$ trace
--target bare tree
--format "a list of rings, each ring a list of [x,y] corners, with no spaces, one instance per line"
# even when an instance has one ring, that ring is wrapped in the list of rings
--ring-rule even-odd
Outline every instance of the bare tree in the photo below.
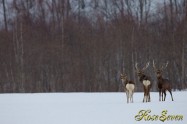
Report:
[[[5,0],[2,0],[3,8],[3,12],[4,20],[5,30],[7,31],[8,30],[7,23],[7,18],[6,9]]]

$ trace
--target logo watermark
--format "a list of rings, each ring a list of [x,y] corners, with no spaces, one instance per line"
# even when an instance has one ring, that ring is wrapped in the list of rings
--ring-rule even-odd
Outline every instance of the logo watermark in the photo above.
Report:
[[[138,121],[143,121],[141,120],[148,121],[163,121],[161,122],[170,121],[182,121],[183,119],[183,115],[179,114],[180,115],[169,115],[167,110],[163,110],[161,113],[161,115],[156,115],[152,114],[151,116],[151,110],[140,110],[136,116],[135,114],[135,120]]]

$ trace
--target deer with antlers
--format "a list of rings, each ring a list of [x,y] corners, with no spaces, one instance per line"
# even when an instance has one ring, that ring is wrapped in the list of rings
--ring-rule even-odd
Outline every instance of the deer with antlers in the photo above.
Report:
[[[151,81],[152,82],[150,77],[144,74],[145,70],[149,67],[149,62],[148,62],[145,67],[144,67],[141,69],[138,68],[138,63],[135,64],[135,69],[138,76],[140,82],[143,84],[144,94],[143,102],[150,102],[150,98],[151,100],[150,95],[150,90],[152,85]]]
[[[132,102],[133,104],[133,95],[135,87],[135,83],[132,81],[128,80],[127,76],[128,75],[124,74],[119,75],[121,76],[121,80],[123,85],[125,88],[127,99],[127,103]]]
[[[162,98],[162,101],[165,101],[166,97],[166,91],[168,90],[170,93],[172,101],[173,101],[173,100],[172,91],[171,93],[172,87],[170,81],[168,79],[164,79],[162,76],[162,74],[163,70],[167,68],[168,64],[168,61],[164,66],[163,64],[161,68],[157,68],[153,59],[153,67],[157,77],[157,82],[159,93],[159,100],[160,102]],[[163,96],[164,94],[164,98]]]

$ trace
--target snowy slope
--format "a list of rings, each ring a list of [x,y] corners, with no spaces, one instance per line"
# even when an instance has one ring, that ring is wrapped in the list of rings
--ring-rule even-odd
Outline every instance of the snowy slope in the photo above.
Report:
[[[126,104],[126,97],[124,93],[47,93],[39,94],[41,93],[33,94],[0,94],[0,124],[147,124],[153,123],[156,124],[187,124],[187,91],[179,92],[173,92],[174,102],[171,101],[169,93],[167,93],[167,98],[166,102],[158,102],[158,93],[151,93],[151,103],[142,103],[143,93],[134,93],[134,103]],[[147,110],[150,109],[151,111],[150,115],[161,115],[162,110],[167,110],[169,115],[183,115],[183,121],[167,121],[163,122],[158,120],[156,121],[144,121],[146,120],[136,121],[134,116],[137,115],[140,110]]]

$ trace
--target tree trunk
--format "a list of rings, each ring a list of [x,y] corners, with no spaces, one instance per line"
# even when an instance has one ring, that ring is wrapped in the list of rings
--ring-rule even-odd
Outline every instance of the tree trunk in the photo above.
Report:
[[[181,62],[182,66],[182,76],[181,80],[182,82],[181,81],[182,86],[180,87],[184,88],[185,78],[185,57],[184,59],[185,53],[185,46],[184,41],[183,39],[183,43],[182,54],[182,64]]]
[[[3,12],[4,20],[5,30],[7,31],[8,30],[7,25],[7,18],[6,13],[5,0],[2,0],[3,8]]]

